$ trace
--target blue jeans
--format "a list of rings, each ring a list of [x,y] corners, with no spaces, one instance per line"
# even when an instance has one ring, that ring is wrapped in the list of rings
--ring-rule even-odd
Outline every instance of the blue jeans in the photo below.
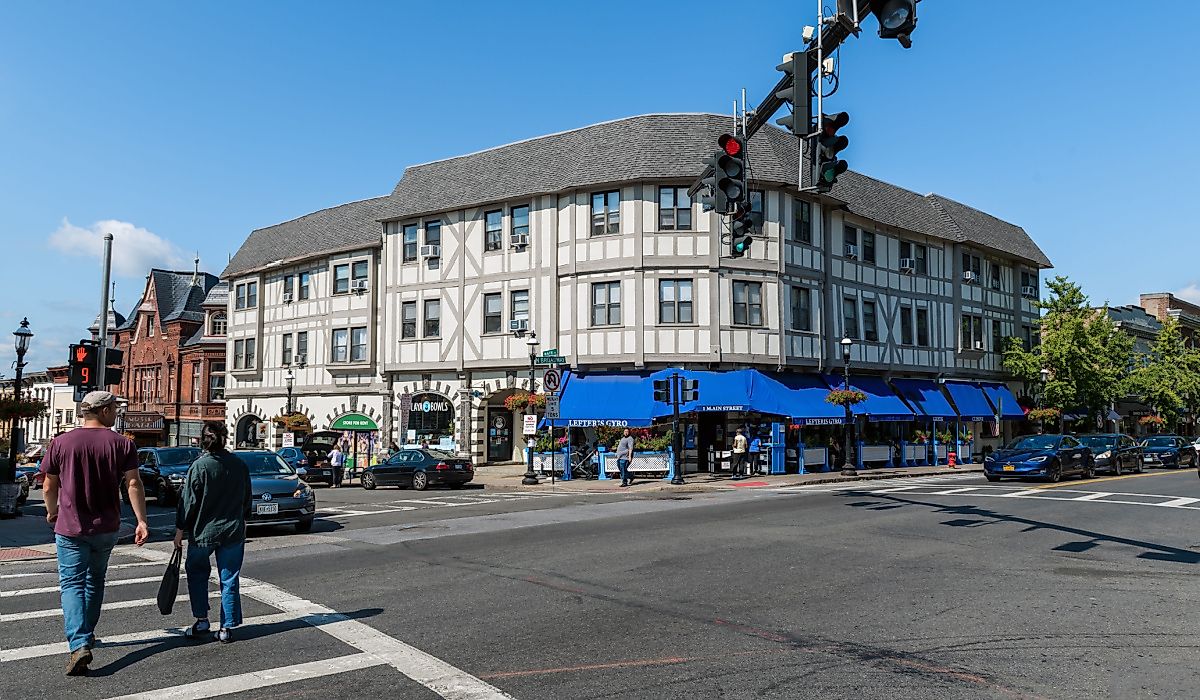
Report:
[[[191,610],[196,619],[207,619],[209,610],[208,597],[208,579],[211,572],[210,556],[215,553],[221,590],[221,606],[220,627],[231,628],[242,625],[242,616],[239,590],[241,569],[244,553],[244,541],[215,547],[202,547],[189,542],[186,556],[185,567]]]
[[[617,461],[622,483],[628,483],[628,468],[630,463],[630,459],[618,459]]]
[[[118,532],[85,536],[71,537],[55,535],[63,615],[64,632],[71,652],[95,645],[94,631],[99,619],[103,602],[105,581],[109,559],[118,538]]]

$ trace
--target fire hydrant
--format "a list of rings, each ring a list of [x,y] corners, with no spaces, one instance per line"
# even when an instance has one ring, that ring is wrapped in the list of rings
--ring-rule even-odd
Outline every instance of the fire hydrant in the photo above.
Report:
[[[956,452],[950,451],[947,456],[947,463],[950,468],[956,468]]]

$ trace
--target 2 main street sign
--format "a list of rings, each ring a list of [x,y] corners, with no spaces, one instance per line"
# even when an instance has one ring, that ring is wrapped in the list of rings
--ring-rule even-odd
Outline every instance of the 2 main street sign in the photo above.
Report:
[[[567,364],[567,357],[559,355],[558,349],[550,349],[545,351],[541,355],[534,357],[534,364],[550,366]]]

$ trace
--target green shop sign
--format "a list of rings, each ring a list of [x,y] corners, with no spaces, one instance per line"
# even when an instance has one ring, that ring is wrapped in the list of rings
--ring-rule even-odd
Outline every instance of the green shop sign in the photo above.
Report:
[[[335,420],[330,426],[330,430],[355,431],[374,431],[378,430],[378,425],[374,420],[367,416],[360,413],[348,413]]]

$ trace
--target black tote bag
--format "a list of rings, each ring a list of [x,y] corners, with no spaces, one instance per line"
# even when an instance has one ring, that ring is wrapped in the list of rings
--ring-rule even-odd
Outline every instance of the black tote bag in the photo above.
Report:
[[[182,548],[175,548],[162,579],[157,596],[157,605],[162,615],[170,615],[178,593]]]

